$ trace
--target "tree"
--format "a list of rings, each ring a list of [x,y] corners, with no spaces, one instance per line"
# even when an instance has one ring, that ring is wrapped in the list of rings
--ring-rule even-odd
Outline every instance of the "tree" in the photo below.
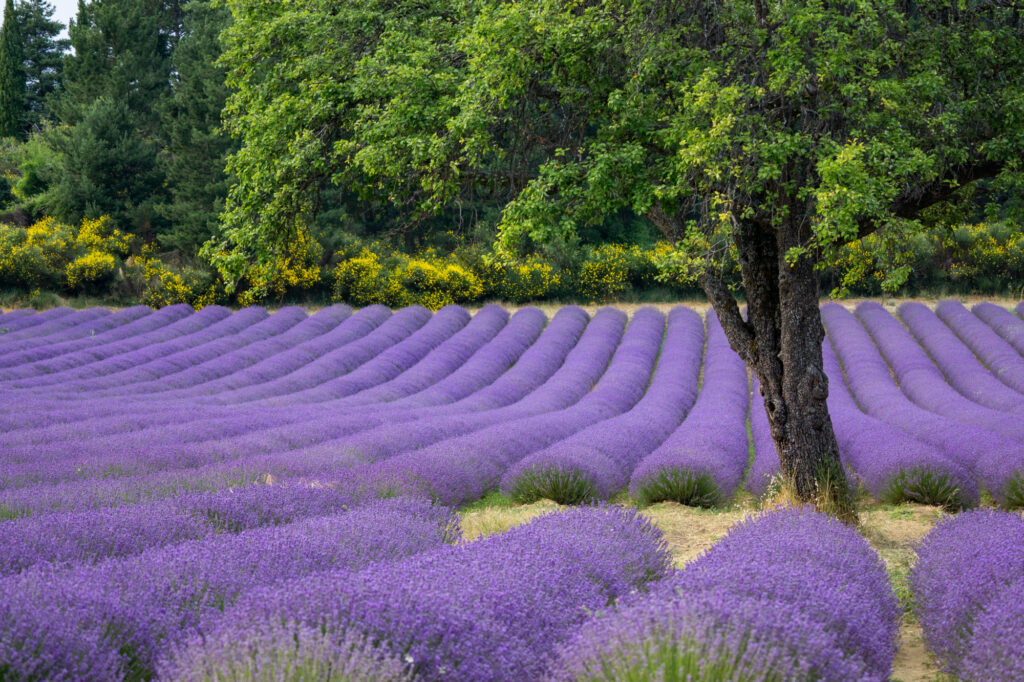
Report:
[[[231,138],[220,130],[220,116],[228,95],[224,69],[216,63],[222,52],[219,35],[230,24],[231,16],[226,7],[198,1],[186,4],[183,34],[172,55],[173,71],[172,92],[161,110],[163,134],[167,142],[160,157],[168,188],[168,198],[156,208],[169,227],[159,235],[160,244],[194,255],[201,244],[214,235],[228,190],[228,177],[225,171],[226,156],[237,147]]]
[[[22,132],[21,127],[25,102],[25,73],[23,67],[22,39],[17,15],[14,9],[13,0],[6,0],[3,22],[0,32],[0,136],[5,137],[19,136]]]
[[[61,81],[64,55],[70,46],[68,39],[58,37],[65,27],[61,22],[53,20],[54,6],[45,0],[21,0],[14,8],[19,23],[23,49],[23,62],[26,81],[24,118],[22,123],[24,134],[40,129],[44,121],[53,120],[48,101],[59,89]]]
[[[225,59],[236,95],[228,106],[228,124],[243,140],[231,164],[239,179],[225,215],[226,239],[207,248],[224,272],[238,276],[248,259],[267,261],[304,213],[316,212],[315,189],[325,182],[436,213],[479,186],[507,194],[498,246],[501,250],[570,249],[579,230],[623,208],[644,216],[681,247],[675,261],[705,289],[732,345],[759,379],[782,469],[798,499],[831,499],[838,514],[854,514],[827,408],[828,383],[823,371],[816,266],[842,245],[876,232],[894,241],[920,228],[919,217],[982,178],[1020,189],[1024,146],[1024,27],[1019,6],[999,0],[966,0],[955,4],[933,0],[695,0],[525,0],[436,6],[430,2],[387,3],[387,8],[340,0],[290,5],[238,0],[230,3],[237,20]],[[740,292],[730,289],[723,269],[727,254],[740,264]],[[736,292],[746,298],[747,317],[740,313]],[[250,35],[261,21],[269,28],[259,36]]]
[[[77,125],[56,128],[48,136],[48,142],[58,161],[49,179],[51,183],[44,201],[49,212],[60,220],[70,223],[85,219],[109,215],[117,224],[144,227],[152,223],[153,199],[162,184],[162,176],[156,167],[156,142],[137,134],[136,119],[125,102],[102,96],[94,102]]]
[[[165,185],[156,158],[164,143],[161,110],[171,93],[172,52],[182,32],[179,3],[160,0],[80,0],[77,16],[68,26],[73,53],[65,58],[63,86],[53,106],[61,124],[48,136],[50,145],[61,158],[57,168],[69,175],[53,178],[45,200],[62,219],[73,223],[100,210],[111,215],[120,226],[151,240],[163,229],[154,206],[163,199]],[[135,177],[120,175],[129,172],[139,173]],[[108,121],[101,120],[105,114],[113,117]]]
[[[853,512],[826,403],[828,383],[823,371],[816,265],[844,244],[880,230],[893,237],[918,229],[920,214],[978,179],[1020,175],[1024,138],[1017,121],[1024,110],[1024,32],[1019,9],[996,2],[882,2],[753,2],[601,4],[592,12],[620,35],[629,59],[625,77],[593,119],[585,143],[546,162],[537,179],[506,208],[502,244],[513,249],[524,237],[546,240],[552,215],[560,215],[559,229],[571,231],[595,212],[627,204],[700,255],[684,260],[709,296],[732,346],[758,377],[782,468],[799,500],[833,499],[840,514]],[[722,254],[731,251],[738,263],[748,313],[745,320],[721,270]],[[535,25],[564,22],[582,12],[574,4],[532,9]],[[497,66],[497,76],[520,66]],[[513,54],[529,45],[505,46]]]

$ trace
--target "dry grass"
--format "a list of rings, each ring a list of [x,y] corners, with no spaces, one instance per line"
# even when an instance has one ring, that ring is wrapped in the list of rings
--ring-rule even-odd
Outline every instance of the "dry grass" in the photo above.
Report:
[[[871,505],[860,509],[859,530],[885,562],[897,594],[908,610],[910,597],[906,581],[914,556],[914,548],[944,513],[939,507],[913,504],[896,505]],[[666,502],[655,504],[642,510],[663,532],[676,565],[682,567],[699,556],[727,533],[732,526],[758,510],[755,503],[749,496],[739,498],[733,505],[720,509],[702,509]],[[528,505],[479,505],[462,512],[463,536],[472,539],[498,532],[526,522],[543,513],[559,508],[554,502],[544,500]],[[902,682],[935,682],[941,679],[936,664],[924,645],[920,626],[908,611],[901,629],[901,646],[895,661],[892,679]]]

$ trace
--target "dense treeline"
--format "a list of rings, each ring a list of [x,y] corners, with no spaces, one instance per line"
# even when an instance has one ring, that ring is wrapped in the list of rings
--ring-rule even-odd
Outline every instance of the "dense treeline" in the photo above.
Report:
[[[630,24],[631,10],[613,3],[384,2],[227,0],[83,0],[65,38],[47,0],[6,0],[0,58],[0,221],[16,226],[0,235],[0,257],[47,252],[50,236],[105,217],[109,229],[134,236],[129,249],[91,288],[96,294],[159,301],[256,300],[301,292],[320,299],[352,290],[336,274],[364,270],[373,258],[398,281],[411,259],[466,270],[483,279],[524,269],[549,285],[525,289],[562,300],[695,293],[694,284],[680,281],[690,262],[668,249],[701,210],[682,207],[667,230],[655,211],[643,209],[659,191],[653,178],[665,168],[644,158],[662,139],[637,145],[617,138],[662,125],[658,108],[623,100],[639,76],[641,92],[684,77],[685,59],[651,27],[678,21],[651,4],[650,26]],[[1003,291],[1019,287],[1024,258],[1017,215],[1022,207],[1018,186],[986,178],[921,218],[929,230],[911,239],[898,231],[835,253],[819,272],[825,290],[866,294],[898,288]],[[0,270],[0,286],[75,292],[67,286],[67,268],[86,253],[70,249],[62,259],[40,256],[17,272]],[[577,275],[592,266],[611,278],[599,249],[609,242],[643,255],[642,275],[603,289]],[[648,31],[646,48],[664,56],[638,72],[627,38]],[[381,295],[404,301],[420,299],[382,280]],[[481,287],[491,293],[524,289],[506,278]],[[727,280],[740,281],[734,255],[726,254]],[[30,237],[26,227],[44,224]]]

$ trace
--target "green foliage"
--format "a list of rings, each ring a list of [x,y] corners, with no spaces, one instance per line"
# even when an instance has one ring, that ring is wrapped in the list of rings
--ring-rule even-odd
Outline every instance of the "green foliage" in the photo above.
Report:
[[[51,214],[67,222],[108,215],[120,226],[129,226],[146,238],[152,238],[153,199],[162,189],[163,179],[156,165],[157,146],[154,140],[138,133],[136,116],[124,101],[101,97],[90,104],[76,125],[59,127],[51,130],[45,140],[56,155],[58,165],[43,203]]]
[[[166,141],[159,161],[168,186],[167,198],[155,208],[167,225],[157,236],[161,245],[188,254],[197,254],[200,245],[214,235],[228,190],[228,177],[225,171],[226,156],[238,146],[220,130],[220,114],[225,105],[228,92],[223,68],[215,64],[222,50],[218,35],[230,24],[231,14],[225,6],[193,0],[184,7],[183,34],[172,54],[173,73],[172,94],[163,104],[161,112],[163,136]]]
[[[25,105],[25,94],[26,76],[23,64],[24,55],[18,14],[15,10],[13,0],[6,0],[2,27],[0,27],[0,137],[13,137],[21,135],[23,112]]]
[[[1005,507],[1009,509],[1020,509],[1024,508],[1024,474],[1017,473],[1007,484],[1004,491]]]
[[[564,505],[574,505],[583,504],[594,500],[594,484],[575,469],[563,470],[556,468],[547,468],[525,471],[515,482],[509,496],[519,504],[528,504],[544,498]]]
[[[64,55],[70,46],[69,39],[58,37],[64,29],[63,23],[53,20],[54,6],[45,0],[20,0],[14,8],[19,22],[23,51],[23,63],[26,80],[25,103],[22,121],[23,133],[27,134],[42,128],[45,122],[54,120],[47,100],[58,91],[62,77]]]
[[[946,475],[937,473],[927,468],[916,467],[901,470],[889,481],[881,501],[886,503],[897,504],[903,502],[913,502],[941,506],[948,509],[962,509],[964,505],[961,491],[955,481]]]

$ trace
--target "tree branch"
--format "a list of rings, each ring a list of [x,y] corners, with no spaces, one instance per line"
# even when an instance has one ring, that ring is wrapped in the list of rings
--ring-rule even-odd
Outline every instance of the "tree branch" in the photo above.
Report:
[[[891,213],[899,218],[910,219],[915,217],[923,210],[948,199],[966,185],[979,180],[997,176],[1005,166],[1004,162],[996,161],[983,161],[979,163],[951,170],[942,177],[922,187],[913,188],[896,199],[890,209]],[[879,227],[878,222],[867,218],[862,218],[858,223],[857,239],[865,237],[876,231]]]
[[[740,312],[738,304],[721,275],[709,265],[705,267],[698,277],[698,282],[705,291],[718,317],[720,323],[732,348],[750,365],[753,361],[754,336],[751,327],[743,318]]]

